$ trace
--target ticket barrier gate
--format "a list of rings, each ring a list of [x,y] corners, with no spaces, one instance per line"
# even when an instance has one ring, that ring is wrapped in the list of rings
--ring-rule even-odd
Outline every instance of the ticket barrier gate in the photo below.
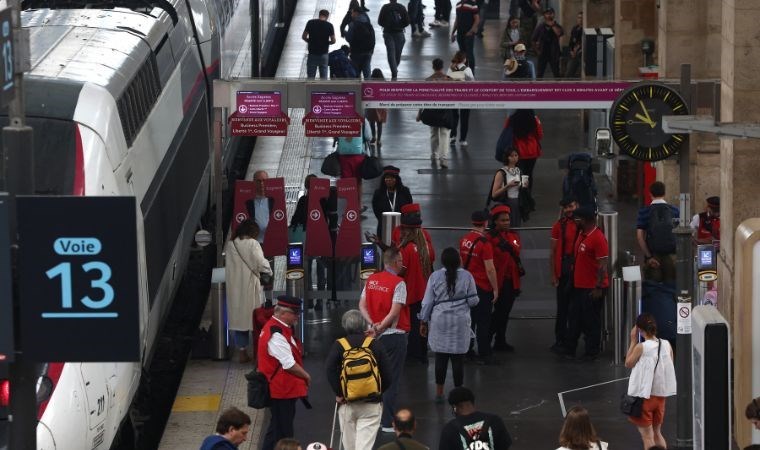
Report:
[[[697,273],[695,291],[697,300],[696,305],[706,305],[716,307],[718,306],[718,296],[717,283],[718,279],[717,270],[717,249],[715,245],[711,244],[697,245],[696,268],[695,272]]]
[[[359,280],[360,284],[359,291],[362,292],[365,286],[367,280],[370,276],[378,271],[380,266],[379,262],[380,256],[377,246],[374,243],[366,242],[361,245],[361,256],[359,268]]]
[[[305,286],[304,251],[303,243],[298,242],[288,244],[286,256],[286,270],[285,274],[286,284],[286,294],[304,300]],[[300,341],[305,342],[305,337],[306,330],[304,312],[306,308],[303,302],[301,310],[298,329]]]

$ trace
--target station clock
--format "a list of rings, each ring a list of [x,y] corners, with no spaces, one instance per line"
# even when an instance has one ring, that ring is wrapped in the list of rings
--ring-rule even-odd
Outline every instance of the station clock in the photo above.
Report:
[[[609,121],[613,138],[623,153],[639,160],[648,161],[659,161],[677,153],[686,140],[686,134],[669,134],[664,132],[662,128],[662,117],[669,115],[688,115],[688,108],[682,97],[673,89],[658,83],[642,83],[625,90],[613,104],[611,108]]]

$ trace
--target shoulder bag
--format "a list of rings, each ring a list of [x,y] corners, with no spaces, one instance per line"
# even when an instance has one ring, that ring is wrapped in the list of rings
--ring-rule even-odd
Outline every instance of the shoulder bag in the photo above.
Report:
[[[641,417],[644,398],[640,397],[631,396],[626,393],[622,395],[620,407],[622,413],[631,417]],[[658,338],[658,343],[657,360],[654,371],[655,375],[658,363],[659,365],[661,344],[661,339]],[[654,381],[654,374],[653,376],[653,383]]]
[[[321,167],[321,172],[326,175],[334,177],[340,177],[340,164],[338,152],[334,151],[327,156],[323,161]]]
[[[254,370],[245,375],[248,383],[247,388],[247,394],[248,406],[255,409],[263,409],[271,406],[271,399],[269,387],[269,382],[273,379],[280,367],[280,365],[278,365],[271,378],[267,379],[263,373]]]
[[[234,247],[240,258],[249,270],[253,275],[258,277],[260,282],[261,286],[265,288],[269,286],[273,283],[273,278],[272,274],[265,273],[261,272],[261,273],[254,271],[243,257],[234,239],[232,241]]]

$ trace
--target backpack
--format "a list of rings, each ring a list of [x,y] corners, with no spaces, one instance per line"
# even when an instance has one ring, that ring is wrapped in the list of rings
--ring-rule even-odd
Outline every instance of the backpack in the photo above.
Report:
[[[579,205],[593,208],[596,212],[596,200],[597,190],[593,176],[591,155],[586,153],[573,153],[568,158],[567,166],[568,172],[563,182],[563,198],[574,196]]]
[[[350,402],[362,400],[368,400],[381,399],[381,384],[379,368],[374,353],[368,348],[374,338],[365,337],[360,347],[351,347],[346,337],[336,340],[344,350],[341,367],[340,378],[341,393],[344,399]]]
[[[649,224],[648,223],[646,242],[651,252],[657,254],[671,254],[676,252],[676,241],[673,232],[673,221],[674,215],[671,206],[666,204],[654,204],[649,207],[650,211]]]
[[[463,450],[495,450],[490,434],[490,427],[487,419],[483,419],[483,424],[477,435],[471,436],[458,419],[457,420],[459,427],[459,431]]]
[[[352,52],[361,53],[369,53],[373,52],[376,43],[374,27],[368,22],[354,20],[352,28],[352,38],[350,43]]]
[[[346,53],[340,48],[329,53],[328,58],[328,62],[330,69],[330,78],[357,78],[358,74],[355,68],[351,63]]]

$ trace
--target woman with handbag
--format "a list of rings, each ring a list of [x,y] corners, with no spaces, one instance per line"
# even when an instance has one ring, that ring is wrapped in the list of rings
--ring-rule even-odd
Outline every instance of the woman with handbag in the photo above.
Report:
[[[248,351],[250,340],[250,333],[253,327],[252,315],[254,309],[262,305],[262,290],[260,278],[263,275],[271,276],[273,273],[260,245],[256,239],[259,233],[259,226],[253,221],[249,219],[240,223],[233,233],[232,239],[226,243],[225,250],[226,296],[228,316],[228,327],[233,333],[234,342],[239,354],[239,362],[244,363],[251,361]]]
[[[600,440],[597,435],[594,427],[589,417],[588,411],[584,408],[580,406],[575,406],[568,411],[559,438],[560,447],[555,450],[607,450],[609,444]]]
[[[514,147],[509,147],[504,153],[504,166],[498,170],[494,176],[491,189],[491,201],[505,204],[510,207],[510,226],[518,228],[521,224],[521,217],[519,207],[519,196],[521,184],[521,173],[520,169],[517,165],[519,160],[519,153]]]
[[[661,432],[665,411],[665,398],[676,394],[676,381],[673,360],[673,353],[668,340],[656,338],[657,328],[655,317],[648,313],[643,313],[636,319],[636,324],[630,332],[630,344],[626,355],[625,366],[633,369],[630,375],[627,396],[641,398],[641,413],[639,417],[629,415],[629,421],[636,425],[641,436],[645,450],[657,444],[667,449],[667,444]],[[638,332],[643,333],[644,342],[638,342]]]
[[[473,276],[467,271],[460,267],[461,262],[458,251],[449,246],[441,253],[441,260],[444,267],[432,273],[428,281],[420,314],[420,334],[427,337],[430,348],[435,354],[436,403],[444,403],[443,389],[449,360],[451,360],[455,388],[463,385],[464,369],[464,357],[469,347],[470,340],[474,335],[471,329],[470,309],[477,305],[479,300]]]

